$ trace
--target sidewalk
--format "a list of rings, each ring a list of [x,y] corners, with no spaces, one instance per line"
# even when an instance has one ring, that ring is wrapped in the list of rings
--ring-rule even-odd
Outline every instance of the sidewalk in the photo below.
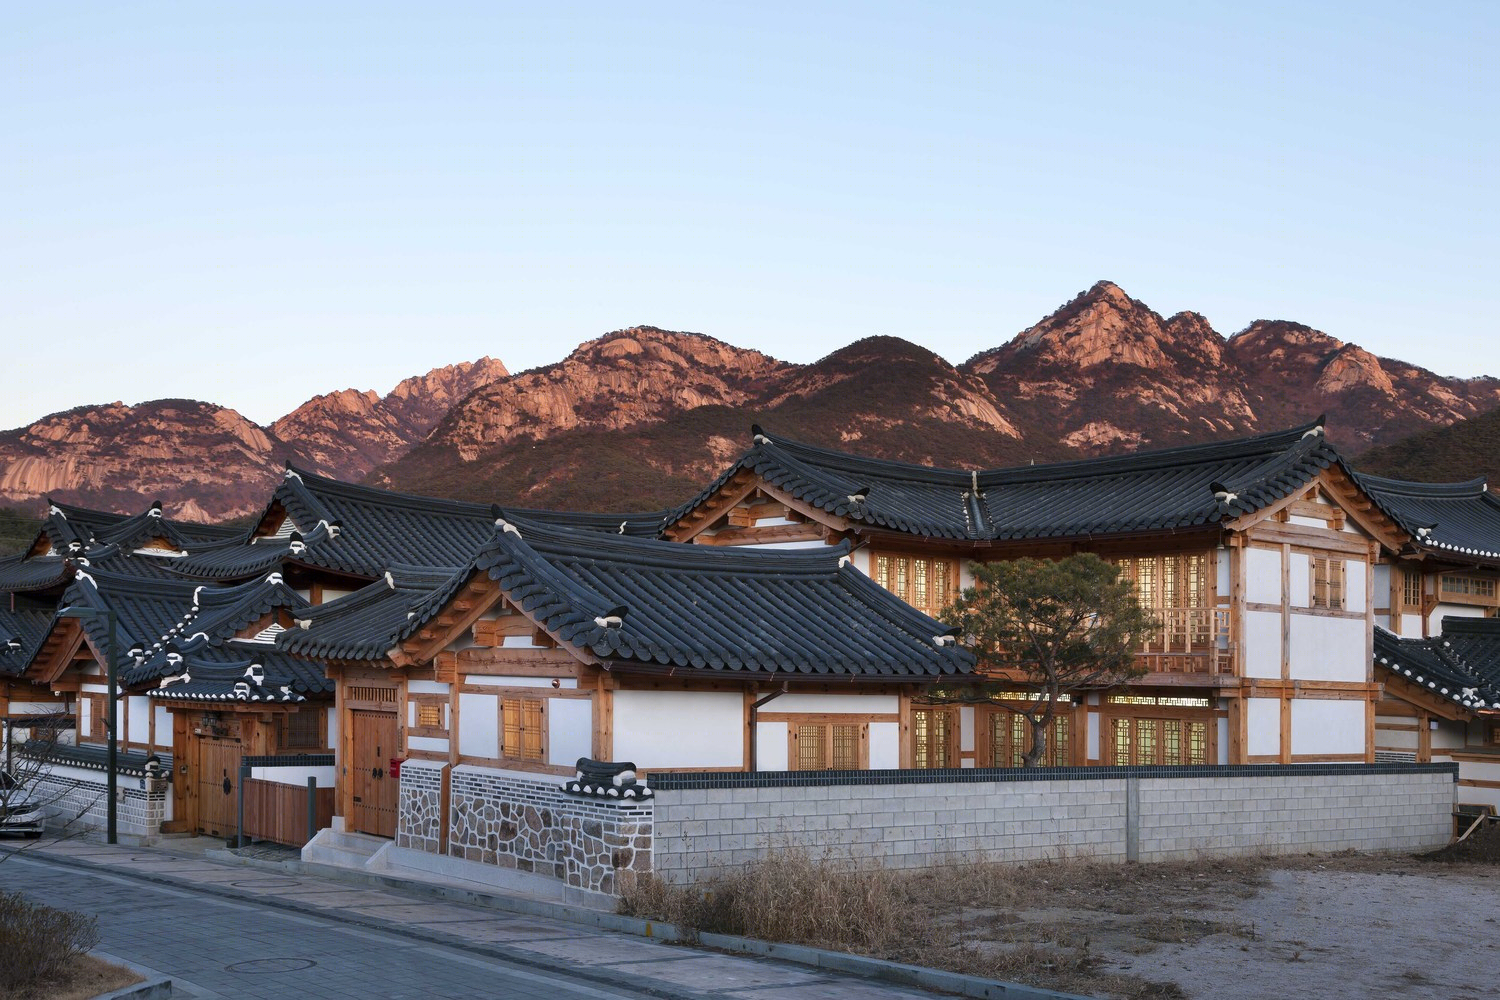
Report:
[[[139,878],[295,911],[335,917],[340,924],[401,933],[407,938],[474,951],[534,968],[567,970],[570,975],[636,994],[695,1000],[702,997],[740,996],[782,1000],[846,997],[852,1000],[913,1000],[933,994],[775,961],[688,948],[541,916],[528,916],[434,898],[419,885],[412,892],[352,885],[318,874],[267,871],[272,862],[251,858],[236,864],[208,858],[208,851],[222,849],[223,840],[194,837],[151,847],[112,847],[86,841],[41,842],[25,853]]]
[[[284,909],[336,919],[342,925],[402,934],[406,939],[464,950],[539,969],[565,970],[569,975],[640,995],[696,1000],[706,997],[744,997],[748,1000],[805,1000],[834,997],[856,1000],[915,1000],[939,992],[1008,1000],[1052,1000],[1065,994],[798,947],[705,934],[702,943],[737,955],[669,943],[676,929],[636,918],[514,894],[476,891],[472,884],[399,877],[301,863],[295,850],[256,846],[234,855],[216,838],[172,838],[151,847],[113,847],[84,840],[42,841],[32,850],[51,860]],[[877,970],[884,980],[869,978]]]

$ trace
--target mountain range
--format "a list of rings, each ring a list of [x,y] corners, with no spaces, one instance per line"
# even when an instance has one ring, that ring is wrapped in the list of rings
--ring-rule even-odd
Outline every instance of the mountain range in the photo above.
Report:
[[[203,520],[242,517],[255,512],[287,459],[329,475],[423,493],[516,504],[607,510],[659,508],[683,501],[747,444],[752,421],[788,437],[889,458],[962,467],[1022,464],[1230,437],[1297,424],[1325,411],[1329,436],[1353,456],[1489,413],[1500,406],[1500,379],[1443,377],[1408,362],[1382,358],[1297,322],[1261,320],[1226,338],[1195,312],[1160,315],[1110,282],[1099,282],[1009,341],[954,365],[920,346],[892,337],[867,337],[810,364],[792,364],[706,336],[637,325],[588,341],[554,365],[514,374],[489,357],[407,378],[386,396],[347,389],[318,396],[266,427],[209,401],[171,400],[79,407],[0,434],[0,500],[33,511],[43,496],[94,506],[134,510],[159,497],[174,516]]]

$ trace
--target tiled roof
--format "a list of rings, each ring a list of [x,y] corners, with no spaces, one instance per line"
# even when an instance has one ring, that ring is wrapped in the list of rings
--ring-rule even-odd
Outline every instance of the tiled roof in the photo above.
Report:
[[[1114,457],[1003,469],[960,471],[866,458],[770,436],[755,428],[754,446],[699,497],[670,515],[669,524],[679,520],[744,469],[801,501],[858,525],[931,538],[980,541],[1089,537],[1182,529],[1222,522],[1280,500],[1342,459],[1325,438],[1320,420],[1294,429],[1250,438]]]
[[[299,614],[308,603],[281,581],[279,574],[233,587],[213,587],[186,581],[123,576],[96,569],[81,569],[63,597],[62,605],[114,610],[117,617],[116,650],[122,684],[138,686],[171,674],[186,649],[206,656],[208,650],[228,645],[235,633],[280,606]],[[88,617],[79,620],[95,649],[106,649],[108,627],[101,617]]]
[[[14,676],[22,672],[29,663],[45,637],[53,618],[53,609],[48,605],[22,600],[17,601],[14,610],[9,599],[0,603],[0,676]]]
[[[266,510],[280,508],[291,521],[295,538],[262,537],[251,541],[248,537],[189,549],[190,554],[175,566],[176,571],[195,578],[224,580],[256,575],[283,564],[309,566],[374,580],[394,566],[451,571],[468,564],[492,531],[497,507],[401,493],[326,478],[290,465]],[[524,510],[509,514],[519,520],[562,524],[582,530],[636,535],[656,535],[666,513],[602,514]]]
[[[400,641],[422,626],[473,572],[472,566],[455,571],[398,567],[357,592],[300,612],[298,626],[278,636],[277,646],[284,651],[328,659],[372,660],[381,659]]]
[[[116,544],[125,549],[133,548],[156,538],[164,539],[178,549],[244,535],[245,529],[199,524],[166,518],[158,502],[137,515],[124,515],[84,508],[52,501],[41,528],[51,541],[53,553],[68,554],[74,542],[85,548],[100,545]]]
[[[593,535],[557,526],[530,524],[523,529],[503,520],[474,564],[500,584],[503,592],[561,642],[618,665],[741,673],[767,672],[849,678],[919,678],[966,673],[972,669],[973,657],[951,641],[947,628],[885,591],[847,563],[847,546],[808,551],[724,549],[610,535]]]
[[[1486,489],[1486,481],[1482,478],[1460,483],[1426,484],[1358,474],[1356,479],[1376,503],[1411,536],[1415,544],[1436,554],[1478,561],[1500,561],[1500,499]]]
[[[1402,638],[1381,627],[1375,629],[1374,657],[1377,666],[1386,669],[1435,695],[1473,710],[1500,709],[1500,620],[1446,617],[1442,621],[1442,634],[1428,638]]]
[[[174,663],[171,672],[161,677],[158,686],[147,690],[148,696],[155,698],[204,701],[301,702],[313,697],[332,693],[335,684],[326,677],[322,664],[282,653],[269,646],[232,640],[221,646],[211,646],[202,639],[181,648],[181,660]]]

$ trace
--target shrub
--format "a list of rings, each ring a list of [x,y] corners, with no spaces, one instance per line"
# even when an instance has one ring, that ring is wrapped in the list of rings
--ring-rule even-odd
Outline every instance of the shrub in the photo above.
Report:
[[[8,996],[58,977],[72,960],[93,948],[99,940],[96,918],[31,902],[19,893],[0,892],[0,957],[0,995]]]

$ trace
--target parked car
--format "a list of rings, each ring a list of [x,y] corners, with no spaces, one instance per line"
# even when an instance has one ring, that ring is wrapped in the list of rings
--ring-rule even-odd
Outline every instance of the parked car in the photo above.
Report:
[[[42,836],[45,826],[45,817],[43,807],[31,799],[26,790],[18,787],[18,782],[8,771],[0,770],[0,835],[19,834],[34,838]]]

